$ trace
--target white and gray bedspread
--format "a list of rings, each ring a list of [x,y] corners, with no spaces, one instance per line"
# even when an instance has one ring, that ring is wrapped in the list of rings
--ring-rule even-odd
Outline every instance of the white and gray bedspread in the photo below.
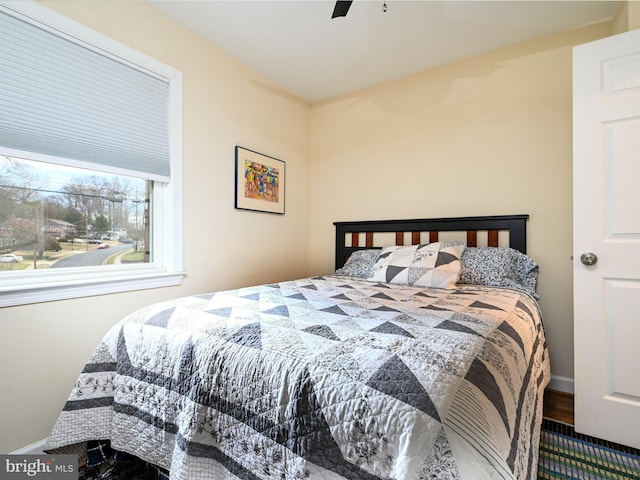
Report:
[[[85,366],[48,439],[47,451],[98,439],[109,440],[113,448],[170,471],[171,480],[222,479],[535,479],[543,391],[550,377],[548,355],[538,304],[527,294],[495,287],[461,286],[453,291],[376,283],[343,276],[331,275],[189,297],[151,305],[128,316],[109,331]]]

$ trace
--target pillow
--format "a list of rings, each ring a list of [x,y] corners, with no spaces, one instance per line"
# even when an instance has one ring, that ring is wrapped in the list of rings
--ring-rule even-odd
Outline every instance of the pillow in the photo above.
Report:
[[[365,249],[355,251],[351,254],[344,266],[336,271],[336,274],[343,275],[347,275],[364,278],[368,278],[371,272],[373,266],[381,253],[381,249]]]
[[[461,269],[460,258],[465,248],[465,244],[457,244],[434,242],[434,243],[409,246],[391,246],[383,248],[374,266],[368,279],[374,281],[438,288],[454,289]]]
[[[535,299],[540,299],[539,295],[535,292],[539,267],[530,257],[512,248],[486,247],[467,247],[461,257],[462,267],[458,283],[479,285],[496,286],[519,289],[531,294]]]

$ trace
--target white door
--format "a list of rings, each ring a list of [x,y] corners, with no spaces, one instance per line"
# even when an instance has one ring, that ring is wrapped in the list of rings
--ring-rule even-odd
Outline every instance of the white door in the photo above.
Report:
[[[577,431],[640,449],[640,29],[574,48],[574,73],[574,185],[574,317],[575,359],[575,427]],[[592,265],[584,265],[594,260],[598,260]]]

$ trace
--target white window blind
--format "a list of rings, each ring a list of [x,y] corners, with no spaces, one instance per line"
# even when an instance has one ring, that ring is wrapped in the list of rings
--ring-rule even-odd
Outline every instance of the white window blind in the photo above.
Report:
[[[0,4],[0,147],[6,153],[18,155],[22,152],[37,153],[56,163],[77,165],[109,172],[127,174],[163,182],[169,181],[170,150],[169,127],[169,81],[159,75],[16,13]]]

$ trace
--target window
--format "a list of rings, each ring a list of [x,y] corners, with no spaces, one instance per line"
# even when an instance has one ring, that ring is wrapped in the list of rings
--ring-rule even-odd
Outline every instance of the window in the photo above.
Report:
[[[4,92],[0,107],[0,306],[4,306],[181,284],[182,277],[181,172],[181,107],[182,73],[32,2],[0,2],[0,91]]]

